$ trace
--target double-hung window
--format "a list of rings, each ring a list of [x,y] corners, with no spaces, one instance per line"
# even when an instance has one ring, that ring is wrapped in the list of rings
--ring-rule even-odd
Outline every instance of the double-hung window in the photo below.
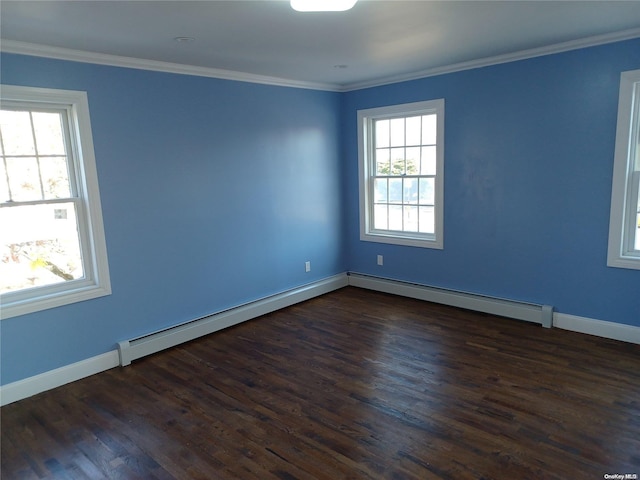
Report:
[[[362,110],[358,111],[360,194],[360,224],[361,240],[443,249],[444,127],[444,99],[427,101]]]
[[[86,92],[81,92],[2,85],[0,89],[0,311],[2,319],[110,294],[110,287],[106,250]]]
[[[612,192],[608,255],[608,265],[614,267],[640,269],[640,69],[622,73],[620,87]]]

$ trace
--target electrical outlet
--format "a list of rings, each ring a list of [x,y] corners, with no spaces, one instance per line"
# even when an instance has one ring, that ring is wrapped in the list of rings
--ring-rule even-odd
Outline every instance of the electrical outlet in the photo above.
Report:
[[[305,272],[310,272],[311,270],[311,263],[310,261],[306,261],[305,264]]]
[[[377,265],[382,266],[383,264],[383,255],[377,255]]]

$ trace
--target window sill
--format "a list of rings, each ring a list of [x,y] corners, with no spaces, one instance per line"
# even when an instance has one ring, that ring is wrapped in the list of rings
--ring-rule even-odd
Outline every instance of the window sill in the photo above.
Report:
[[[443,249],[443,244],[442,240],[418,237],[405,236],[401,236],[397,234],[373,233],[362,233],[359,240],[371,242],[391,244],[424,248],[437,249]]]
[[[620,268],[640,270],[640,257],[624,256],[616,256],[608,259],[607,264],[608,267]]]
[[[90,285],[80,285],[76,288],[59,292],[45,294],[30,298],[5,301],[4,298],[0,311],[0,319],[5,319],[36,312],[52,308],[63,306],[78,302],[97,298],[111,294],[111,288],[92,284]]]

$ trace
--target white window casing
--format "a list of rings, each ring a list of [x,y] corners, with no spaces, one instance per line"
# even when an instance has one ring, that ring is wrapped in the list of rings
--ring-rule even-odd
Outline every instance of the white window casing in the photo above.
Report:
[[[76,222],[82,274],[75,278],[55,283],[7,291],[0,294],[0,318],[4,319],[103,296],[111,293],[106,245],[88,103],[87,92],[3,85],[0,88],[1,109],[35,112],[48,111],[59,113],[63,125],[65,149],[63,157],[67,158],[69,193],[68,198],[48,197],[43,193],[41,199],[24,201],[4,198],[0,198],[0,208],[6,212],[20,212],[19,208],[61,207],[54,213],[67,220],[67,209],[71,210],[70,214]],[[11,156],[2,151],[2,162]],[[3,234],[0,232],[0,242],[4,245]],[[7,225],[1,225],[0,231],[7,229]],[[11,235],[10,231],[4,234],[6,238]],[[6,163],[1,170],[6,173]],[[44,191],[42,177],[40,188]],[[8,172],[6,179],[10,188]],[[41,160],[37,160],[39,170]]]
[[[612,188],[610,221],[607,266],[613,267],[635,269],[640,269],[640,145],[640,70],[635,70],[621,73]]]
[[[444,171],[444,98],[426,101],[361,110],[357,113],[358,129],[360,226],[360,240],[367,241],[439,249],[443,249]]]

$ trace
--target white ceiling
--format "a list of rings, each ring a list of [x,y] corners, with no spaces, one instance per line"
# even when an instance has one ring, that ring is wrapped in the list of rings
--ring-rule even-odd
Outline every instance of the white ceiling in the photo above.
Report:
[[[360,0],[351,11],[336,13],[301,13],[293,11],[286,0],[178,1],[30,1],[1,0],[0,5],[0,29],[2,50],[17,52],[49,52],[54,56],[74,58],[75,51],[89,52],[102,63],[118,63],[116,56],[146,60],[148,65],[180,64],[217,76],[230,72],[283,80],[319,88],[344,90],[422,76],[443,71],[572,48],[626,38],[640,37],[640,1],[494,1]],[[175,42],[174,37],[193,37],[194,42]],[[39,49],[30,44],[45,46]]]

